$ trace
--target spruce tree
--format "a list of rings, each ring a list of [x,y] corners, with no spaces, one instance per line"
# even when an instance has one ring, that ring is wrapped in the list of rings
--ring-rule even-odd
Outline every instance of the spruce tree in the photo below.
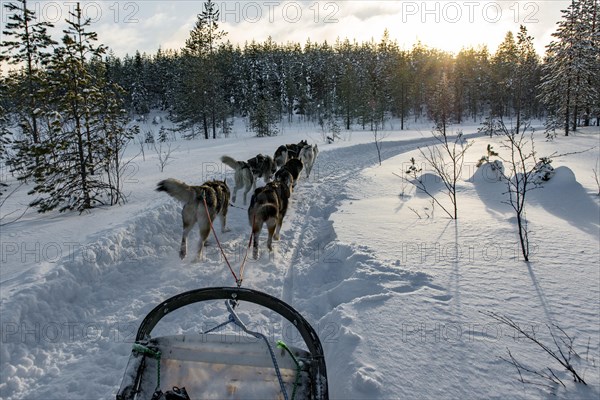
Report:
[[[76,210],[80,212],[102,204],[114,204],[122,200],[114,190],[118,188],[107,174],[112,160],[118,159],[118,154],[124,143],[115,144],[115,140],[123,140],[124,113],[115,87],[107,84],[105,66],[100,60],[105,50],[104,46],[96,45],[97,33],[89,31],[90,19],[83,20],[81,9],[78,3],[74,13],[70,13],[61,46],[57,48],[48,65],[48,88],[46,93],[48,105],[44,112],[50,131],[48,139],[44,144],[45,162],[36,169],[36,185],[29,193],[40,196],[30,204],[37,207],[39,212],[46,212],[57,208],[61,211]]]
[[[224,100],[220,91],[221,72],[216,68],[215,50],[218,42],[227,34],[218,27],[219,12],[215,4],[209,0],[204,5],[204,10],[199,14],[195,25],[186,41],[177,89],[178,93],[174,109],[175,120],[178,124],[180,130],[192,128],[197,124],[201,124],[206,140],[210,135],[208,130],[212,129],[212,136],[216,139],[216,129],[221,120],[221,114]]]
[[[275,44],[269,39],[262,45],[253,41],[244,47],[245,60],[242,74],[245,78],[242,90],[244,99],[242,114],[248,116],[250,128],[260,136],[272,136],[278,134],[275,124],[280,115],[280,106],[281,90],[277,64],[273,55]]]
[[[26,137],[30,138],[32,142],[38,144],[41,140],[41,135],[38,116],[39,106],[42,102],[39,95],[39,88],[43,81],[42,68],[47,64],[50,54],[47,49],[55,43],[46,31],[54,26],[50,23],[39,21],[35,13],[27,7],[27,0],[19,0],[15,3],[9,3],[4,5],[7,14],[10,15],[2,34],[9,38],[1,43],[3,51],[0,55],[0,61],[6,61],[10,64],[22,66],[22,72],[18,75],[19,83],[19,89],[15,94],[14,98],[19,100],[12,111],[20,115],[20,124]]]
[[[302,51],[301,46],[297,43],[288,43],[285,47],[281,49],[282,53],[282,74],[281,78],[282,90],[282,108],[287,115],[288,122],[292,123],[295,110],[302,92],[302,69],[301,65],[302,55]]]
[[[533,46],[533,38],[529,35],[525,26],[521,25],[518,35],[517,33],[515,76],[513,87],[513,108],[516,119],[516,127],[521,126],[523,119],[529,119],[537,112],[537,105],[535,89],[539,83],[540,65],[539,58],[536,53]]]
[[[127,127],[128,115],[123,105],[123,88],[108,79],[107,64],[97,57],[92,59],[89,66],[93,79],[92,83],[98,90],[97,103],[97,135],[99,142],[94,151],[94,163],[102,167],[101,171],[105,180],[103,187],[103,195],[108,197],[108,201],[110,205],[120,204],[126,202],[126,198],[123,192],[123,179],[124,171],[128,164],[122,157],[127,145],[139,131],[138,125]]]
[[[8,115],[5,109],[0,104],[0,184],[3,179],[3,171],[5,167],[8,154],[8,149],[11,142],[12,135],[9,129],[8,130],[9,119]]]
[[[453,78],[456,102],[455,111],[455,121],[460,122],[464,116],[468,116],[472,118],[474,122],[486,109],[490,98],[488,94],[491,86],[489,77],[490,73],[489,58],[489,53],[486,47],[476,48],[478,49],[470,48],[462,49],[457,55],[454,60],[454,69]]]
[[[391,71],[392,89],[392,95],[395,115],[400,118],[400,129],[405,130],[405,122],[409,115],[409,111],[411,92],[411,82],[413,74],[413,70],[410,64],[410,54],[406,51],[399,51],[395,56],[395,61],[393,70]]]
[[[507,32],[503,41],[499,46],[492,59],[492,78],[490,90],[492,94],[491,101],[492,114],[502,119],[511,115],[511,111],[515,105],[514,99],[515,85],[518,73],[517,68],[518,61],[517,46],[513,32]]]
[[[20,0],[15,3],[9,3],[4,5],[6,11],[9,16],[5,28],[2,33],[6,38],[0,45],[2,49],[0,56],[0,61],[5,61],[19,68],[9,72],[5,94],[11,100],[5,106],[6,112],[17,117],[16,121],[20,134],[14,138],[13,152],[7,162],[11,170],[17,173],[19,179],[28,180],[43,162],[43,143],[48,135],[47,124],[42,115],[45,101],[43,91],[46,81],[44,69],[50,57],[49,48],[56,43],[51,39],[47,31],[54,26],[49,23],[38,20],[34,11],[30,10],[26,0]]]
[[[130,90],[131,96],[131,104],[133,113],[137,116],[141,116],[145,119],[146,115],[150,112],[150,97],[146,82],[149,77],[147,73],[146,62],[145,58],[143,58],[139,51],[136,51],[133,64],[133,82]]]
[[[252,130],[256,132],[258,137],[273,136],[277,134],[276,122],[278,118],[276,109],[273,102],[266,98],[262,98],[257,101],[256,109],[250,114],[250,125]]]
[[[356,117],[357,112],[358,88],[357,80],[358,78],[358,65],[356,44],[353,44],[347,39],[342,42],[337,42],[335,48],[337,58],[338,78],[336,96],[337,94],[337,101],[338,111],[344,122],[345,129],[349,130]]]
[[[564,17],[558,23],[558,28],[553,34],[554,39],[547,47],[542,82],[540,86],[540,98],[549,110],[551,120],[556,121],[564,130],[566,136],[577,129],[579,119],[586,110],[590,110],[599,103],[599,88],[593,83],[598,82],[599,69],[598,64],[599,57],[598,52],[598,0],[573,0],[568,8],[562,11]]]
[[[427,104],[428,116],[436,125],[436,130],[439,131],[442,136],[446,137],[448,128],[454,121],[454,112],[456,99],[452,88],[453,84],[449,79],[447,72],[442,72],[437,85],[430,92],[427,99]]]

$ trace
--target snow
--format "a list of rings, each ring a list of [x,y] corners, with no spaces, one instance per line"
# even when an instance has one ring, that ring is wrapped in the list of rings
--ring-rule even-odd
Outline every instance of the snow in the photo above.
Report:
[[[243,284],[283,299],[299,311],[317,330],[326,352],[330,397],[339,399],[424,398],[496,398],[539,399],[554,391],[557,398],[598,398],[600,391],[600,207],[592,169],[597,167],[600,132],[595,127],[548,143],[536,133],[537,156],[555,153],[570,154],[553,160],[554,177],[528,194],[527,213],[534,249],[531,263],[521,261],[513,210],[504,202],[506,187],[488,167],[474,167],[490,143],[502,153],[501,140],[476,134],[477,126],[459,127],[474,144],[469,150],[458,193],[459,221],[450,221],[444,212],[394,174],[404,174],[412,156],[420,163],[419,147],[432,142],[427,124],[407,131],[388,130],[382,146],[382,162],[380,166],[371,132],[341,132],[342,140],[328,145],[319,127],[308,124],[285,125],[277,137],[255,138],[238,122],[229,139],[177,141],[170,163],[161,174],[154,150],[134,159],[127,177],[128,204],[117,207],[97,209],[83,215],[53,213],[40,215],[30,208],[19,221],[2,227],[0,286],[1,347],[0,352],[0,397],[4,399],[113,399],[121,381],[139,323],[150,310],[166,298],[193,288],[235,285],[212,236],[199,264],[177,258],[181,232],[180,204],[154,189],[158,180],[173,177],[195,185],[212,178],[227,178],[231,187],[233,174],[218,161],[223,154],[245,160],[259,153],[272,154],[279,145],[307,139],[321,150],[310,178],[302,177],[293,196],[281,236],[270,255],[265,246],[266,231],[262,232],[260,259],[247,261]],[[547,325],[561,327],[574,339],[579,356],[573,361],[589,385],[577,385],[553,360],[518,333],[487,316],[486,311],[510,316],[529,332],[552,344]],[[227,317],[220,303],[182,308],[167,316],[156,328],[154,334],[192,334],[222,322]],[[235,270],[240,265],[249,237],[247,213],[240,200],[228,215],[229,232],[218,235]],[[551,367],[566,385],[549,388],[519,383],[516,368],[499,357],[508,357],[507,348],[520,361],[536,369]],[[261,327],[271,337],[295,344],[297,338],[268,312],[245,307],[239,315],[254,328]],[[28,200],[24,186],[3,205],[0,217],[20,214]],[[195,251],[199,234],[194,230],[187,245]],[[140,152],[137,142],[128,149],[129,158]],[[436,186],[434,175],[423,180]],[[149,122],[140,130],[156,129]]]

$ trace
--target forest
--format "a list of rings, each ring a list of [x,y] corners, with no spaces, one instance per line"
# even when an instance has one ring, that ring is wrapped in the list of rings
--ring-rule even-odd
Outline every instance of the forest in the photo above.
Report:
[[[233,117],[247,118],[249,128],[259,136],[277,135],[280,121],[311,121],[334,133],[344,129],[383,130],[388,119],[398,119],[403,130],[407,121],[436,120],[442,106],[447,122],[459,124],[465,121],[479,122],[492,131],[496,121],[516,118],[517,122],[534,119],[545,121],[547,137],[574,132],[581,126],[600,125],[600,20],[597,0],[573,1],[563,14],[544,56],[537,55],[525,25],[516,32],[507,32],[501,44],[493,51],[484,46],[463,49],[455,55],[417,43],[410,49],[401,49],[385,29],[380,39],[360,43],[347,38],[329,42],[279,43],[270,38],[261,43],[253,40],[237,46],[227,40],[227,33],[219,28],[219,11],[213,1],[206,2],[183,48],[119,57],[101,43],[90,21],[83,18],[79,6],[72,12],[60,44],[52,40],[48,31],[55,27],[38,19],[25,0],[5,4],[11,15],[2,44],[2,60],[11,67],[0,74],[0,158],[19,179],[33,183],[31,193],[39,195],[33,203],[41,212],[55,209],[80,211],[102,204],[116,204],[124,200],[120,192],[123,149],[140,131],[132,121],[143,120],[151,110],[163,110],[176,125],[176,130],[183,139],[227,137],[231,132]]]

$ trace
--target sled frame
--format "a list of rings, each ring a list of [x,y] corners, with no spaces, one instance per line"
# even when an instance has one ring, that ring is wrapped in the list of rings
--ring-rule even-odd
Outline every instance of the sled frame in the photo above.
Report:
[[[147,344],[151,337],[151,332],[161,319],[170,313],[182,307],[196,303],[215,300],[228,300],[234,302],[249,302],[266,308],[275,312],[291,323],[298,331],[306,344],[311,360],[311,390],[314,399],[323,400],[328,400],[327,374],[323,348],[316,332],[304,317],[288,304],[271,295],[252,289],[233,287],[215,287],[197,289],[182,293],[165,300],[148,313],[142,322],[137,332],[135,344]],[[131,393],[127,394],[131,386],[125,387],[123,382],[116,399],[125,399],[130,398]],[[145,361],[143,358],[140,362],[138,375],[143,373]],[[136,381],[142,377],[138,376]]]

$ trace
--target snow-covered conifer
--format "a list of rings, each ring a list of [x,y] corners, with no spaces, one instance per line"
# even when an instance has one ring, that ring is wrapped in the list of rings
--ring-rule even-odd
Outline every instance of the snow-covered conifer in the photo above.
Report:
[[[598,13],[598,0],[573,0],[568,8],[562,11],[563,17],[558,23],[557,29],[553,34],[554,39],[547,47],[542,80],[540,87],[540,98],[548,108],[552,119],[556,121],[564,131],[567,137],[571,131],[577,130],[580,118],[589,119],[589,114],[594,110],[598,110],[600,91],[597,85],[599,72],[599,38],[600,27]]]

